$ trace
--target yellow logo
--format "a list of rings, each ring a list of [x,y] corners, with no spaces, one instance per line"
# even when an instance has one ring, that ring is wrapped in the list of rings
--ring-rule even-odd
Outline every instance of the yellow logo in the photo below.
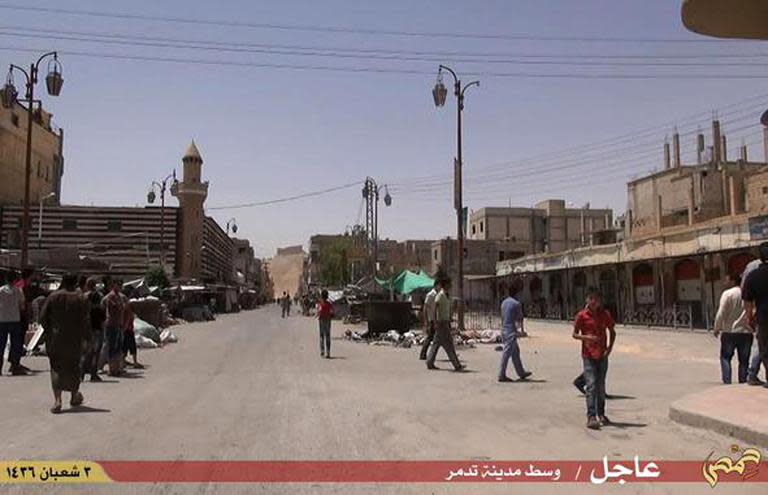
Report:
[[[760,450],[753,448],[748,448],[743,450],[741,456],[735,461],[729,456],[724,456],[714,461],[711,460],[714,451],[708,455],[702,466],[702,473],[704,478],[713,489],[718,484],[720,474],[738,473],[741,477],[743,481],[751,478],[758,474],[762,456]],[[730,450],[732,454],[738,454],[741,450],[738,445],[732,445]]]
[[[98,463],[89,461],[0,461],[0,484],[5,483],[107,483],[112,481]]]

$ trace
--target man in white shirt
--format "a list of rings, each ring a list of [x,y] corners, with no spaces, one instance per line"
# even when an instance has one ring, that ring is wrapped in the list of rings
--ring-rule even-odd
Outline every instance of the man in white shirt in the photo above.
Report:
[[[18,345],[14,345],[19,337],[19,333],[23,331],[21,325],[21,313],[24,307],[24,300],[22,292],[12,284],[11,279],[7,277],[5,273],[0,272],[0,374],[2,371],[3,359],[6,343],[9,337],[11,337],[11,346],[9,354],[9,361],[11,364],[11,375],[22,375],[27,373],[20,366],[21,355],[23,351],[23,345],[20,350]],[[20,337],[23,343],[23,335]]]
[[[742,299],[741,290],[741,275],[729,275],[726,282],[730,287],[722,293],[714,325],[714,337],[720,336],[721,345],[720,350],[721,373],[723,383],[728,384],[732,383],[732,376],[731,361],[735,351],[738,355],[738,383],[745,383],[748,377],[749,357],[753,339],[753,332],[748,322],[747,316]]]
[[[426,360],[429,347],[433,340],[435,330],[434,326],[435,318],[435,301],[437,294],[437,288],[438,284],[436,280],[432,289],[426,294],[423,306],[423,318],[422,318],[426,334],[426,336],[422,344],[419,360]]]

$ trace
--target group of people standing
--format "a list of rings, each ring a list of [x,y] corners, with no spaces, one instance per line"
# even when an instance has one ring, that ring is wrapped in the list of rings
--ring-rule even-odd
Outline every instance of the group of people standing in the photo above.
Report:
[[[585,307],[575,317],[573,338],[581,341],[583,372],[574,382],[586,396],[587,428],[596,429],[611,423],[605,413],[605,385],[609,356],[616,340],[613,317],[602,305],[600,291],[589,288]],[[426,333],[419,356],[430,370],[437,369],[435,362],[437,351],[443,347],[456,372],[466,369],[457,357],[451,332],[451,318],[450,279],[437,279],[433,288],[426,296],[423,307],[423,317]],[[501,303],[502,345],[501,361],[497,380],[502,383],[514,381],[506,374],[510,360],[520,380],[524,381],[532,377],[532,372],[525,369],[522,362],[518,338],[525,336],[523,308],[517,297],[522,285],[519,279],[508,284],[507,295]]]
[[[768,386],[768,242],[759,245],[759,258],[749,263],[741,274],[728,276],[728,288],[722,292],[714,326],[714,336],[720,338],[720,351],[721,379],[724,384],[733,383],[731,362],[735,353],[738,357],[737,379],[739,383],[746,383],[753,386],[762,385]],[[758,376],[761,364],[766,371],[766,384]]]
[[[121,280],[104,278],[100,287],[100,279],[79,277],[75,274],[64,274],[58,289],[50,294],[36,297],[32,306],[24,295],[24,290],[32,286],[33,271],[25,271],[23,278],[15,283],[4,273],[0,273],[0,358],[5,346],[7,335],[11,335],[11,351],[9,355],[11,374],[25,374],[31,371],[19,363],[23,352],[23,341],[29,323],[32,319],[31,306],[39,307],[35,319],[43,329],[43,339],[50,364],[51,383],[55,402],[50,411],[55,414],[62,412],[62,391],[71,392],[70,406],[77,407],[85,401],[80,389],[81,382],[88,375],[93,383],[102,381],[98,374],[107,366],[109,376],[121,376],[124,372],[128,355],[133,357],[132,367],[143,368],[138,359],[134,331],[134,315],[129,302],[128,295],[123,292]]]

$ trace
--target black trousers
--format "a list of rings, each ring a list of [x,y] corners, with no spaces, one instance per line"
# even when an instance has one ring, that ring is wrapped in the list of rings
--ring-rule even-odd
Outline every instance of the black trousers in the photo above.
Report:
[[[435,332],[434,325],[433,323],[429,323],[426,330],[426,336],[422,344],[420,355],[420,360],[426,360],[429,347],[433,341]]]

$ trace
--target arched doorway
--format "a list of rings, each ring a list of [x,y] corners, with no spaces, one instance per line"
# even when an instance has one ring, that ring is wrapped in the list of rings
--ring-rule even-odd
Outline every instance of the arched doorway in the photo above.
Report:
[[[646,306],[655,304],[655,295],[653,269],[651,265],[647,263],[640,263],[633,268],[632,273],[632,280],[634,292],[634,301],[636,305]]]
[[[701,269],[699,264],[695,259],[688,258],[677,262],[674,266],[676,303],[684,305],[690,305],[693,324],[697,326],[703,324],[702,298]]]
[[[738,253],[731,256],[728,261],[728,274],[732,276],[740,275],[743,273],[746,266],[749,262],[753,261],[756,257],[750,253],[746,252],[741,252],[743,253]]]

